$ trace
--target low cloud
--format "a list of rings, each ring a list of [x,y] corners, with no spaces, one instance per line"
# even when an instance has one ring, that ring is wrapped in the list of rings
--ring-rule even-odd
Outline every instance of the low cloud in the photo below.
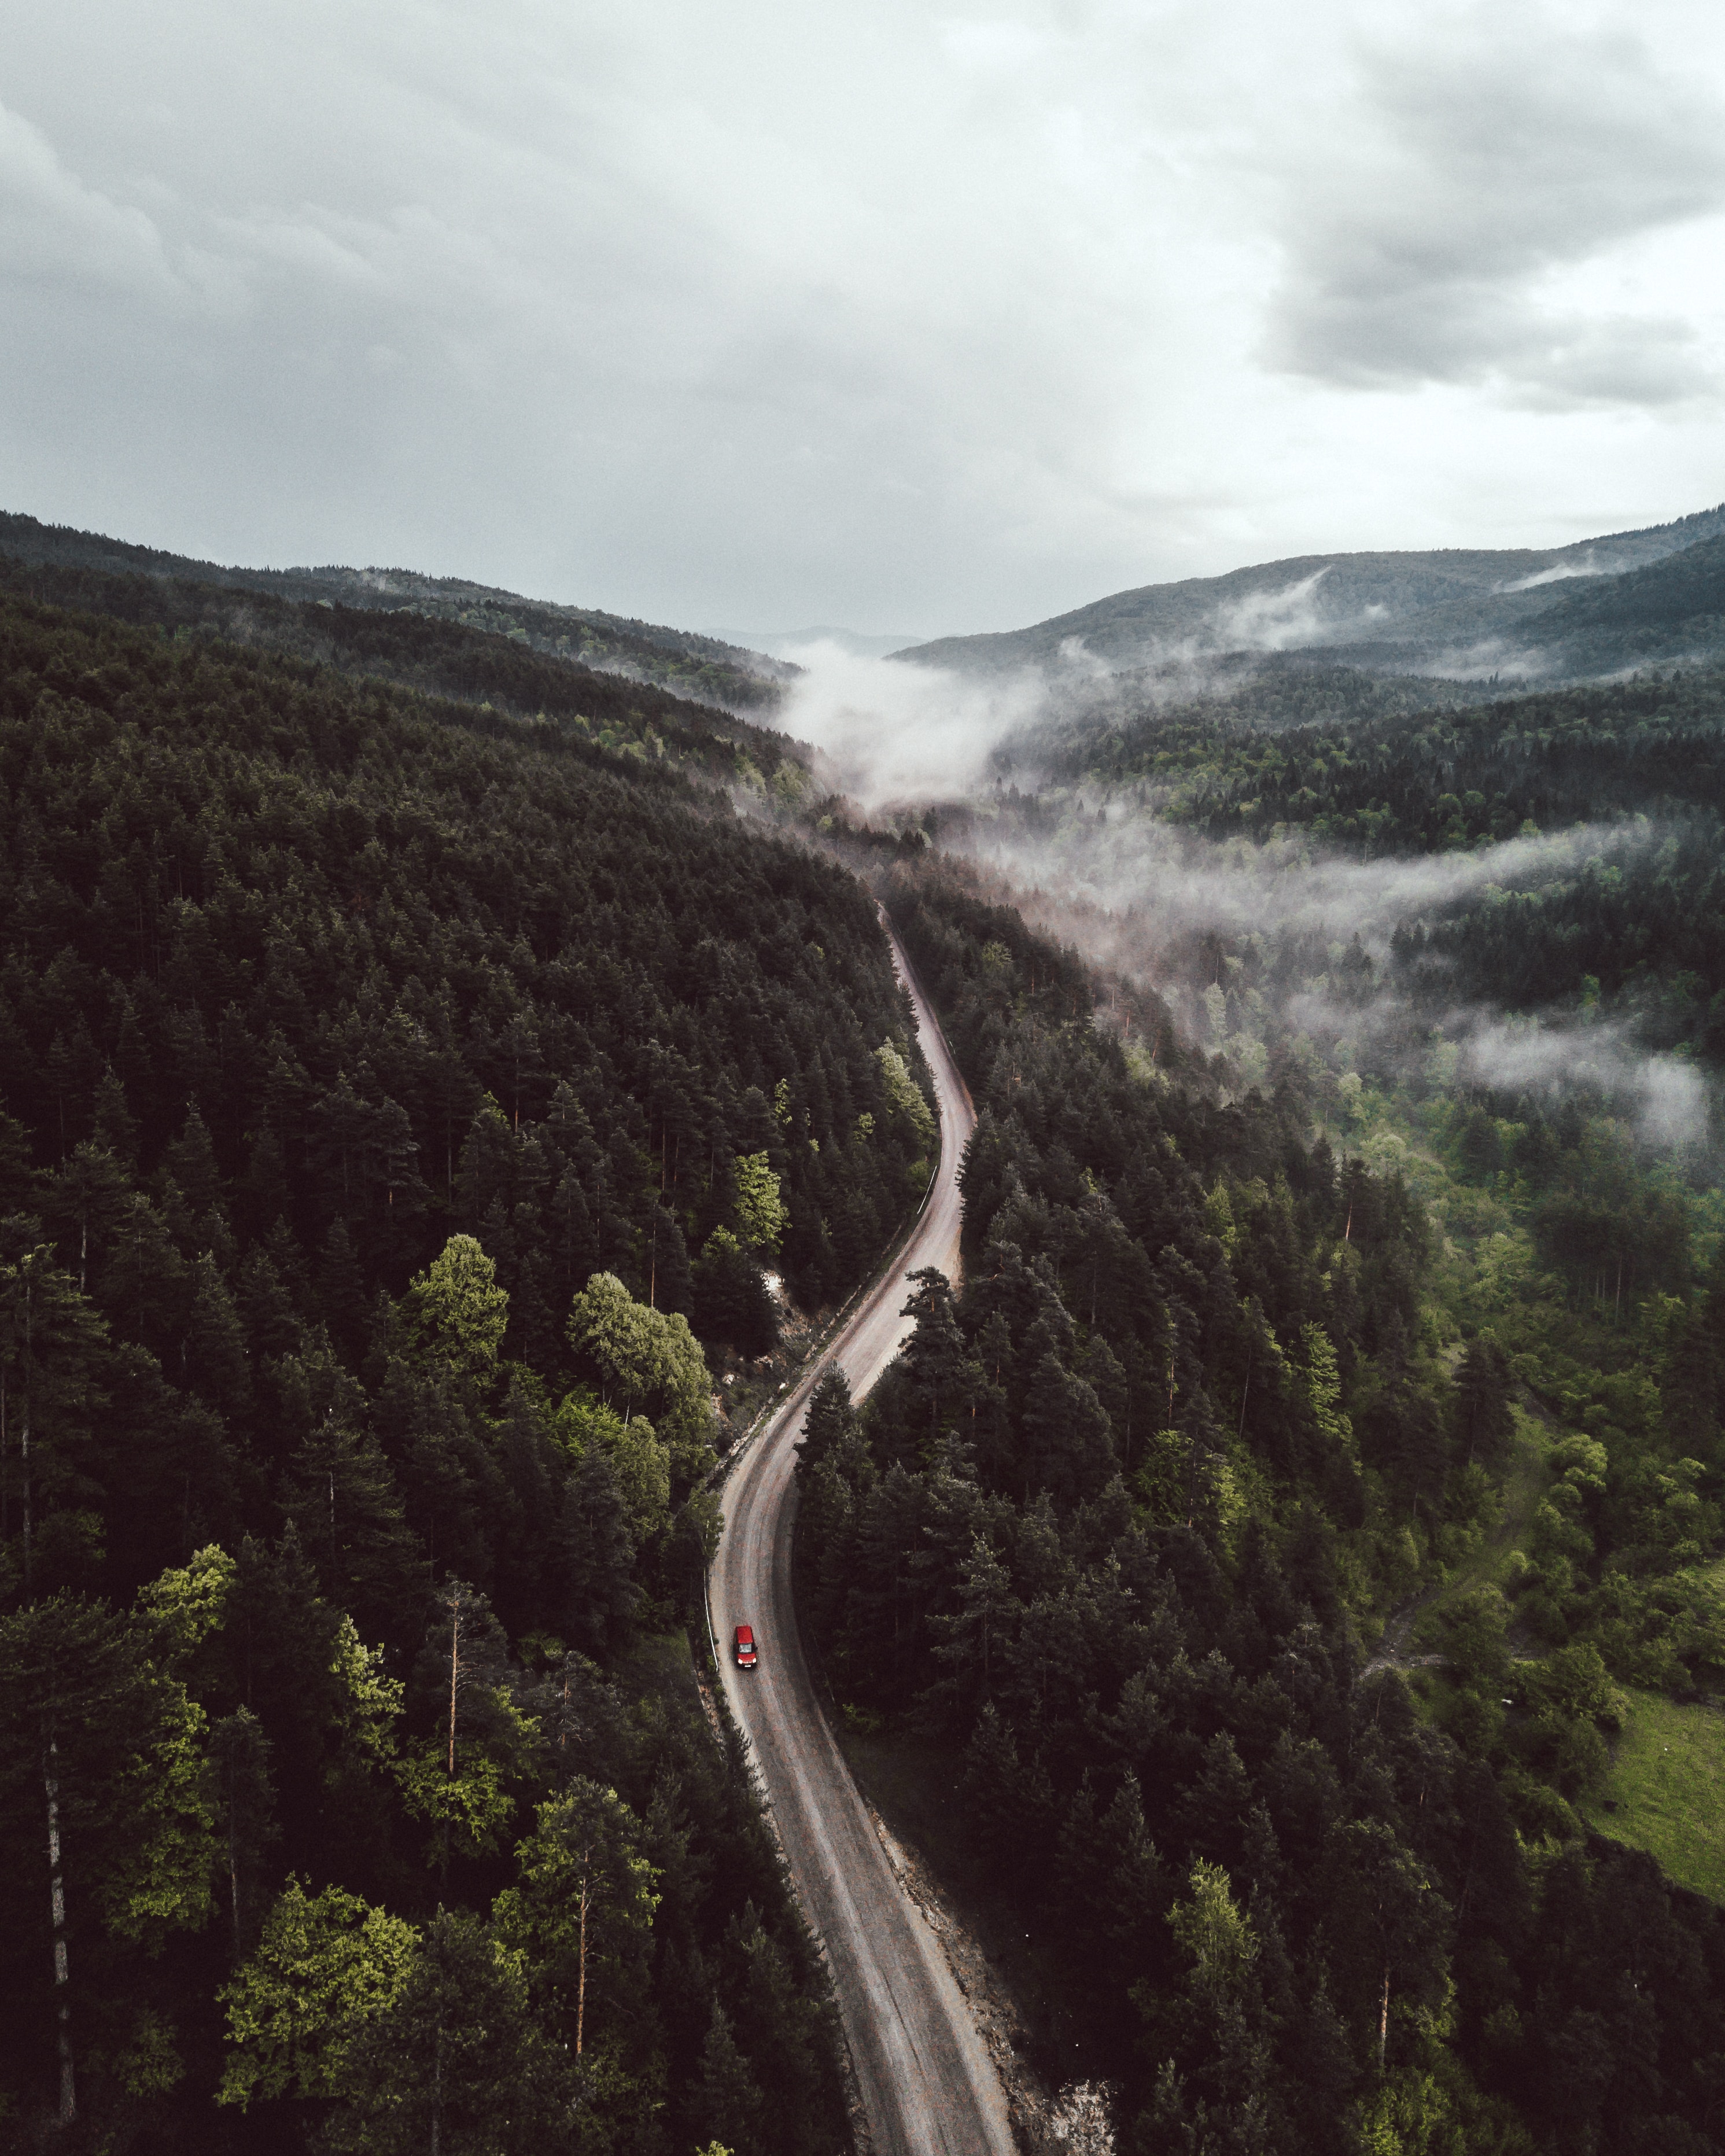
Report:
[[[786,654],[803,669],[782,709],[780,722],[787,732],[824,752],[837,788],[870,809],[895,802],[964,792],[982,781],[990,750],[1006,735],[1028,721],[1040,707],[1044,685],[1029,675],[980,680],[939,669],[901,665],[858,654],[829,639],[798,646]]]
[[[1637,1045],[1630,1029],[1619,1026],[1556,1024],[1538,1019],[1469,1014],[1450,1018],[1444,1030],[1458,1042],[1461,1075],[1509,1093],[1559,1095],[1581,1086],[1630,1105],[1642,1135],[1661,1148],[1680,1150],[1704,1143],[1709,1131],[1709,1099],[1706,1078],[1696,1065],[1674,1055],[1649,1053]]]
[[[1481,850],[1366,860],[1316,853],[1301,839],[1260,844],[1241,838],[1219,845],[1183,828],[1117,808],[1067,827],[1054,839],[1028,838],[1015,828],[977,824],[968,848],[1016,880],[1036,882],[1120,915],[1137,914],[1168,935],[1201,932],[1354,935],[1381,957],[1396,926],[1496,887],[1506,890],[1553,880],[1593,858],[1651,842],[1647,834],[1604,824],[1511,839]]]
[[[1316,854],[1302,844],[1214,843],[1196,834],[1117,808],[1073,814],[1050,836],[986,819],[946,839],[1004,880],[1029,917],[1098,963],[1162,993],[1193,1040],[1239,1060],[1250,1083],[1260,1078],[1266,1045],[1277,1035],[1303,1034],[1327,1055],[1383,1069],[1428,1067],[1435,1048],[1451,1053],[1455,1077],[1514,1094],[1557,1095],[1583,1089],[1609,1100],[1650,1143],[1669,1150],[1702,1146],[1710,1139],[1711,1100],[1707,1080],[1692,1064],[1640,1045],[1631,1021],[1410,1000],[1387,964],[1395,929],[1493,893],[1549,885],[1591,864],[1656,845],[1663,834],[1651,825],[1599,825],[1508,841],[1479,851],[1366,861]],[[1260,988],[1245,1005],[1210,937],[1239,948],[1254,943],[1281,985]],[[1201,993],[1194,973],[1194,952],[1213,953],[1212,988]],[[1354,937],[1374,965],[1363,975],[1351,951]]]
[[[1542,570],[1500,585],[1497,588],[1504,593],[1517,593],[1567,580],[1617,574],[1627,565],[1620,562],[1599,563],[1590,551],[1579,559],[1563,561]]]

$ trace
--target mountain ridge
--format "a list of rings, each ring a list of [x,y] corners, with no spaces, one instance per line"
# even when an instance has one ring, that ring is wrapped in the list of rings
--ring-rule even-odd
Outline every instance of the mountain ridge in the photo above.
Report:
[[[728,709],[757,709],[777,701],[780,686],[798,670],[764,653],[748,651],[712,637],[594,609],[531,598],[501,588],[404,569],[326,565],[274,569],[221,564],[39,520],[23,513],[0,511],[0,551],[33,566],[79,568],[224,586],[290,599],[316,601],[376,611],[408,611],[509,635],[539,651],[660,685]]]
[[[937,639],[894,654],[901,662],[973,673],[1057,667],[1113,672],[1160,660],[1241,650],[1346,649],[1353,664],[1362,652],[1394,646],[1396,671],[1488,671],[1501,666],[1517,634],[1563,607],[1562,585],[1640,572],[1725,534],[1725,504],[1663,525],[1590,537],[1558,548],[1379,550],[1301,555],[1224,572],[1126,589],[1018,630]]]

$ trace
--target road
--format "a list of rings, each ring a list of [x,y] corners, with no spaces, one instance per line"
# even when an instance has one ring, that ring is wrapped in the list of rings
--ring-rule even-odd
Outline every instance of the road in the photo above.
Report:
[[[748,1735],[804,1915],[824,1944],[875,2156],[1012,2156],[1014,2146],[1000,2082],[932,1931],[900,1887],[827,1722],[803,1655],[793,1604],[790,1567],[796,1445],[812,1386],[829,1362],[838,1361],[859,1399],[891,1360],[906,1334],[906,1273],[932,1264],[957,1281],[962,1215],[956,1174],[975,1118],[968,1091],[896,937],[893,955],[915,1002],[922,1044],[935,1079],[941,1113],[941,1158],[931,1193],[911,1235],[841,1332],[742,1460],[724,1488],[726,1526],[710,1576],[710,1602],[732,1712]],[[737,1622],[752,1625],[761,1656],[755,1671],[738,1671],[726,1650]]]

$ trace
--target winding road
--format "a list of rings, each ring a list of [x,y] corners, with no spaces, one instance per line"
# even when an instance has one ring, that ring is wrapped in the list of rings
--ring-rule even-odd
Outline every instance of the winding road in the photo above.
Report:
[[[902,1317],[907,1272],[935,1265],[957,1282],[962,1219],[957,1172],[976,1118],[969,1095],[896,937],[893,958],[913,998],[922,1047],[933,1074],[942,1116],[939,1168],[916,1223],[856,1311],[740,1460],[725,1487],[726,1527],[710,1574],[709,1599],[731,1711],[748,1736],[803,1912],[825,1948],[875,2156],[1011,2156],[1015,2146],[999,2079],[934,1933],[902,1890],[823,1712],[802,1648],[792,1593],[791,1557],[796,1439],[819,1372],[836,1360],[859,1399],[891,1360],[911,1327]],[[733,1626],[752,1624],[761,1654],[755,1671],[738,1671],[727,1652]]]

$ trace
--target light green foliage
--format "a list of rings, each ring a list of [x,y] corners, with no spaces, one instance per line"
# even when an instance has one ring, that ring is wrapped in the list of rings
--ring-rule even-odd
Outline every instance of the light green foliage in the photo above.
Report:
[[[441,1864],[451,1847],[464,1856],[495,1856],[516,1804],[506,1784],[526,1775],[539,1741],[539,1722],[518,1708],[506,1686],[486,1684],[465,1692],[464,1705],[470,1720],[483,1722],[483,1733],[464,1733],[455,1748],[455,1772],[449,1773],[449,1737],[418,1738],[393,1767],[403,1804],[412,1815],[433,1825],[435,1860]]]
[[[702,1485],[691,1491],[679,1517],[699,1551],[703,1567],[710,1565],[717,1552],[725,1519],[717,1493]]]
[[[927,1152],[933,1148],[937,1134],[934,1117],[905,1060],[891,1040],[884,1042],[875,1052],[891,1113],[907,1125],[920,1152]]]
[[[223,2075],[217,2100],[246,2109],[253,2099],[336,2097],[345,2093],[344,2046],[360,2026],[390,2005],[405,1979],[418,1938],[412,1926],[336,1886],[311,1898],[292,1876],[268,1917],[256,1951],[219,1994],[227,2009],[228,2041],[237,2047]]]
[[[575,2035],[581,1983],[584,1907],[588,2016],[602,2010],[607,1985],[615,2008],[617,1988],[632,1971],[637,1978],[659,1900],[656,1869],[639,1851],[639,1823],[614,1791],[578,1777],[564,1794],[540,1804],[533,1833],[516,1846],[517,1884],[500,1894],[493,1910],[494,1932],[501,1945],[516,1955],[535,1994],[547,2001],[572,2040]]]
[[[500,1944],[484,1925],[465,1910],[439,1909],[418,1941],[402,1984],[385,2009],[361,2025],[344,2057],[351,2109],[331,2122],[331,2145],[357,2156],[536,2156],[542,2150],[594,2148],[587,2134],[571,2138],[572,2061],[547,2042],[531,2008],[521,1958]]]
[[[1169,1428],[1153,1432],[1147,1442],[1144,1458],[1133,1476],[1133,1491],[1154,1522],[1166,1524],[1184,1520],[1190,1507],[1190,1441],[1177,1429]]]
[[[1460,1682],[1500,1694],[1508,1675],[1509,1658],[1506,1636],[1510,1612],[1503,1597],[1495,1588],[1485,1587],[1459,1596],[1440,1605],[1421,1630],[1421,1638],[1434,1638],[1440,1645],[1452,1676]]]
[[[1350,1455],[1355,1447],[1351,1419],[1341,1408],[1342,1388],[1336,1349],[1328,1334],[1319,1326],[1307,1322],[1300,1329],[1304,1354],[1299,1376],[1314,1424],[1322,1435]]]
[[[165,1667],[181,1668],[207,1637],[223,1624],[228,1596],[238,1573],[234,1560],[218,1545],[208,1545],[195,1553],[186,1567],[170,1568],[138,1591],[138,1609],[151,1634],[155,1658]]]
[[[495,1265],[474,1237],[453,1235],[427,1270],[413,1278],[407,1292],[407,1305],[421,1337],[430,1350],[470,1379],[484,1380],[495,1371],[507,1325],[508,1295],[496,1283]]]
[[[734,1156],[733,1170],[737,1190],[737,1214],[743,1240],[754,1249],[775,1251],[788,1220],[788,1212],[780,1196],[781,1179],[771,1170],[767,1152]]]
[[[1207,1195],[1204,1203],[1205,1226],[1222,1245],[1224,1256],[1233,1259],[1239,1238],[1226,1180],[1219,1180]]]
[[[1598,1649],[1588,1642],[1568,1644],[1543,1661],[1521,1666],[1522,1688],[1530,1704],[1538,1711],[1571,1721],[1590,1721],[1614,1729],[1618,1726],[1625,1702],[1611,1682]]]
[[[166,2094],[182,2081],[185,2071],[172,2023],[163,2015],[146,2007],[140,2009],[133,2020],[131,2040],[116,2058],[116,2069],[121,2085],[134,2097],[150,2097]]]
[[[95,1903],[110,1934],[154,1952],[172,1928],[198,1928],[210,1914],[213,1873],[213,1795],[205,1751],[206,1717],[180,1683],[147,1659],[147,1634],[136,1618],[62,1594],[0,1615],[0,1818],[23,1861],[39,1866],[46,1899],[48,1852],[39,1833],[43,1731],[53,1729],[62,1816],[77,1820],[77,1836],[63,1833],[62,1856],[69,1906]]]
[[[393,1724],[402,1712],[406,1687],[402,1681],[388,1676],[383,1671],[384,1649],[365,1647],[352,1618],[343,1612],[339,1622],[331,1666],[341,1683],[345,1699],[344,1735],[363,1757],[374,1764],[388,1764],[393,1758]]]
[[[1655,1692],[1638,1690],[1628,1694],[1623,1726],[1609,1771],[1584,1807],[1589,1824],[1601,1832],[1652,1855],[1677,1883],[1725,1904],[1725,1717],[1712,1705],[1680,1705]]]
[[[609,1451],[619,1443],[626,1425],[623,1416],[583,1388],[567,1394],[551,1416],[550,1430],[572,1464],[578,1463],[595,1443]]]
[[[672,1463],[671,1450],[647,1418],[638,1414],[626,1419],[614,1409],[578,1393],[571,1393],[559,1406],[552,1419],[552,1431],[572,1460],[578,1460],[597,1444],[612,1463],[635,1545],[664,1527],[669,1519]]]
[[[653,1424],[644,1416],[635,1415],[625,1424],[608,1450],[636,1546],[665,1527],[670,1516],[671,1457],[670,1449],[656,1435]]]
[[[455,1774],[448,1773],[446,1748],[442,1740],[421,1739],[397,1763],[395,1771],[407,1811],[434,1827],[434,1860],[441,1863],[444,1845],[471,1858],[496,1854],[514,1810],[514,1799],[505,1786],[506,1766],[469,1738],[459,1749]],[[499,1694],[500,1706],[507,1696]]]
[[[1190,1897],[1177,1903],[1168,1917],[1177,1943],[1191,1964],[1193,1986],[1210,2005],[1218,2007],[1236,1993],[1259,1949],[1250,1922],[1233,1901],[1227,1873],[1221,1866],[1200,1860],[1189,1874]]]
[[[123,1856],[106,1880],[104,1897],[110,1928],[118,1937],[157,1947],[170,1929],[199,1928],[213,1906],[212,1842],[215,1810],[205,1749],[208,1724],[203,1710],[173,1678],[162,1679],[161,1718],[155,1742],[131,1765],[131,1829]]]
[[[672,1468],[689,1480],[696,1479],[711,1460],[713,1423],[711,1379],[701,1348],[681,1314],[665,1314],[636,1301],[614,1275],[594,1274],[574,1298],[567,1329],[572,1343],[597,1367],[605,1389],[604,1404],[632,1418],[637,1406],[654,1408],[656,1436],[668,1450]]]

